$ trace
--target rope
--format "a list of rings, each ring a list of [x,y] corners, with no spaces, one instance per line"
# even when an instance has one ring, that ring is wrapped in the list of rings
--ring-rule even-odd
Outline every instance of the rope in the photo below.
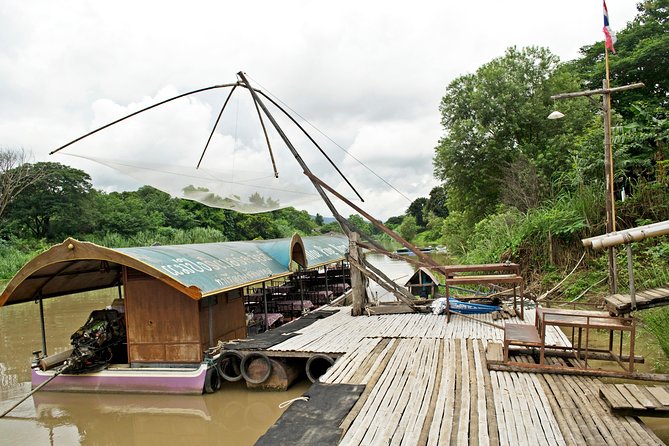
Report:
[[[565,281],[568,278],[573,274],[580,264],[584,258],[586,253],[584,252],[583,254],[577,263],[568,275],[564,277],[561,281],[550,290],[546,292],[537,299],[537,301],[541,301],[543,300],[549,295],[559,288]]]
[[[294,402],[300,400],[307,402],[309,401],[309,397],[304,396],[298,397],[285,401],[281,403],[277,406],[281,409],[285,408],[289,406]]]

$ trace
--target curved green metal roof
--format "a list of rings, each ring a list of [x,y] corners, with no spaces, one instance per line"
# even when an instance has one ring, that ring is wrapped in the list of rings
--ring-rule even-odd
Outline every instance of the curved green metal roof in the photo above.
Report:
[[[342,260],[348,248],[348,239],[341,234],[300,238],[296,236],[284,239],[161,246],[110,249],[93,244],[69,239],[37,256],[25,265],[8,284],[0,296],[0,306],[34,300],[39,293],[44,297],[52,297],[118,285],[121,280],[121,266],[132,268],[162,281],[195,299],[292,274],[291,261],[296,261],[308,269]]]

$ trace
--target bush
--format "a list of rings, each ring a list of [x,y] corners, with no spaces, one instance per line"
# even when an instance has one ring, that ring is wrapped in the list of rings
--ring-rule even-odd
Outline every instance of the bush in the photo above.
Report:
[[[8,280],[12,278],[20,268],[21,268],[36,255],[47,248],[46,243],[42,240],[37,241],[33,240],[14,239],[4,240],[0,240],[0,280]]]
[[[637,313],[644,325],[644,327],[656,337],[659,345],[665,354],[669,357],[669,332],[667,328],[669,325],[669,308],[663,307],[664,308],[659,308],[641,311]]]

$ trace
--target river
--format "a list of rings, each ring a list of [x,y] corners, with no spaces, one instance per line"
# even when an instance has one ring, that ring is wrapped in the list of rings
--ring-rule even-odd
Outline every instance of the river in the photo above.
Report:
[[[301,395],[309,388],[306,379],[295,384],[286,392],[269,392],[247,391],[242,383],[225,383],[219,392],[197,396],[110,394],[37,392],[0,421],[0,445],[83,445],[116,444],[149,446],[156,445],[210,444],[251,445],[276,421],[285,409],[278,409],[280,403]],[[41,349],[38,305],[30,303],[0,308],[0,413],[4,411],[30,391],[30,369],[31,351]],[[70,335],[84,323],[92,310],[106,307],[116,296],[116,290],[85,293],[65,299],[49,299],[44,302],[48,349],[51,354],[68,349]],[[367,258],[400,284],[405,284],[412,272],[412,267],[406,263],[372,255]],[[666,421],[648,420],[652,428],[667,442],[669,429]],[[390,296],[380,287],[372,287],[371,294],[381,301],[391,300]]]

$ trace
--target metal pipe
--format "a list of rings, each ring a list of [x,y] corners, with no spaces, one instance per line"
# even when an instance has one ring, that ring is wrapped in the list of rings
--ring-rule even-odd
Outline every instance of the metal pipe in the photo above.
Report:
[[[264,308],[264,312],[265,330],[269,330],[268,317],[268,308],[267,303],[266,286],[266,282],[262,282],[262,291]]]
[[[303,284],[304,276],[304,271],[302,267],[298,266],[299,280],[300,292],[300,296],[301,306],[300,313],[304,313],[304,288]]]
[[[219,122],[226,107],[229,101],[237,86],[236,84],[231,90],[228,95],[220,111],[213,127],[210,134],[204,149],[199,160],[195,169],[199,169],[201,163],[209,145],[217,127]]]
[[[47,347],[45,329],[45,320],[44,315],[43,300],[41,292],[39,295],[39,301],[40,319],[41,327],[42,345],[42,349],[44,356],[48,356],[47,351]]]
[[[638,242],[647,238],[669,234],[669,221],[665,221],[643,227],[633,228],[615,233],[584,240],[583,239],[584,246],[587,242],[595,251],[613,246],[634,242]]]
[[[636,300],[634,279],[633,264],[633,259],[632,255],[631,242],[626,244],[627,257],[628,269],[629,285],[629,289],[631,300],[631,309],[634,310],[636,309]]]
[[[214,346],[213,337],[214,339],[213,330],[213,311],[212,309],[215,297],[217,300],[217,296],[213,296],[209,298],[210,300],[208,307],[208,322],[209,342],[209,346],[212,347]]]
[[[228,84],[216,85],[195,90],[184,93],[165,100],[152,105],[127,115],[94,130],[63,145],[48,153],[51,155],[81,140],[115,124],[134,116],[169,102],[189,95],[214,89],[232,87],[240,84],[238,82],[233,84]]]
[[[659,228],[664,228],[669,225],[669,221],[663,221],[627,229],[620,231],[582,239],[582,242],[585,247],[593,247],[593,249],[601,249],[601,245],[592,245],[599,240],[602,243],[612,237],[620,237],[627,233],[643,232],[648,237],[656,235],[655,230]],[[625,241],[621,241],[615,244],[621,244]]]

